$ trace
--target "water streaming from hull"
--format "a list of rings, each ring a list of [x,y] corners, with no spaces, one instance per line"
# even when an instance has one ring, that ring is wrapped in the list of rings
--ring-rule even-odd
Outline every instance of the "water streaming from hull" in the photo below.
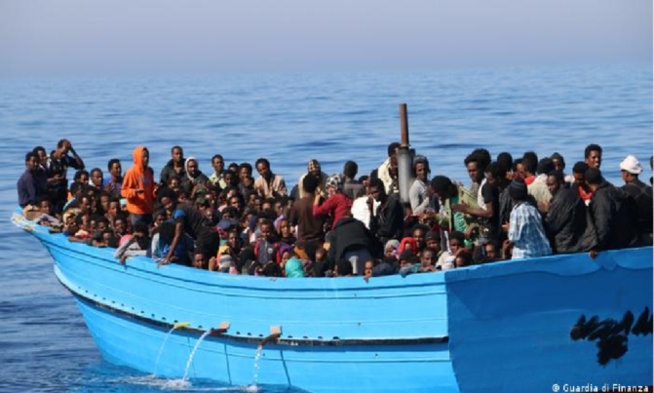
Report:
[[[262,354],[263,348],[263,346],[258,346],[254,361],[254,365],[253,382],[251,386],[255,389],[256,389],[258,381],[258,377],[260,369],[260,359]]]
[[[187,379],[189,370],[193,360],[195,354],[199,346],[202,342],[211,332],[211,330],[207,330],[198,340],[191,353],[187,362],[187,363],[184,375],[182,379],[182,381],[186,381]]]
[[[160,359],[168,339],[172,333],[177,327],[178,326],[173,326],[167,333],[163,341],[157,357],[155,363],[154,368],[153,375],[157,376],[157,370]]]

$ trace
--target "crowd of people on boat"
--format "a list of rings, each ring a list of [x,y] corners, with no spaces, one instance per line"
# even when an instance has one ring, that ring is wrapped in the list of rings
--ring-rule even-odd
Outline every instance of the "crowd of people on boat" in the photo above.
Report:
[[[137,255],[149,256],[160,266],[171,263],[225,273],[280,277],[321,277],[402,275],[451,269],[503,260],[539,257],[557,253],[587,252],[594,257],[598,251],[652,245],[652,186],[642,181],[643,169],[638,159],[629,154],[614,171],[620,170],[624,185],[612,185],[601,174],[603,148],[595,144],[588,145],[583,153],[584,160],[575,163],[571,173],[566,173],[566,162],[559,152],[540,158],[532,150],[517,158],[504,151],[493,160],[488,149],[475,149],[462,161],[471,179],[468,187],[441,174],[431,178],[430,160],[417,154],[412,160],[411,185],[405,203],[401,201],[398,162],[399,143],[390,143],[384,162],[368,175],[360,176],[357,162],[345,161],[342,173],[325,174],[318,159],[309,161],[305,172],[290,191],[266,158],[259,158],[253,166],[249,162],[227,164],[220,153],[210,158],[212,173],[208,176],[200,169],[202,161],[194,157],[185,157],[183,147],[175,145],[157,179],[149,163],[150,151],[141,145],[133,150],[133,164],[124,174],[120,160],[110,159],[105,170],[96,167],[87,172],[85,163],[68,139],[61,139],[50,154],[40,145],[25,155],[26,168],[17,185],[19,203],[25,217],[66,236],[69,241],[116,249],[115,256],[122,263]],[[72,182],[68,182],[68,168],[76,169]]]

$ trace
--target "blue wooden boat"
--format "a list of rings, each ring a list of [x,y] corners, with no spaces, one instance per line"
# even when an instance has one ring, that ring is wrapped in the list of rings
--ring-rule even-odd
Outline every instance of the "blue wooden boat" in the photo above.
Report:
[[[279,279],[222,274],[173,265],[157,268],[151,259],[138,257],[121,266],[110,250],[78,244],[24,219],[17,210],[12,222],[34,235],[53,256],[56,278],[72,293],[101,354],[109,361],[151,374],[166,335],[175,323],[186,327],[175,330],[168,338],[156,371],[162,377],[182,377],[191,350],[204,332],[214,329],[198,348],[189,377],[215,380],[234,385],[250,385],[253,381],[253,365],[259,344],[267,342],[261,352],[258,384],[290,387],[316,392],[389,392],[393,391],[476,392],[545,392],[577,386],[603,387],[651,385],[653,377],[652,334],[652,247],[605,252],[592,260],[585,253],[496,263],[434,273],[373,278],[367,282],[360,277],[345,278]]]

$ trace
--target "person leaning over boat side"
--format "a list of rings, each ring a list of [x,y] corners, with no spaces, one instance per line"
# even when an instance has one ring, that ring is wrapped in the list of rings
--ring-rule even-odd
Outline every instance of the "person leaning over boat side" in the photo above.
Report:
[[[584,151],[584,155],[585,161],[588,166],[593,168],[600,169],[602,157],[602,147],[596,144],[591,144],[586,147]]]
[[[143,146],[139,146],[134,149],[133,154],[134,165],[126,172],[121,190],[122,197],[126,199],[127,209],[130,214],[132,224],[133,222],[142,221],[149,225],[152,221],[152,214],[154,210],[154,204],[156,192],[153,176],[153,170],[149,166],[149,152],[147,148]]]
[[[362,222],[350,217],[344,217],[332,228],[333,238],[328,251],[329,259],[332,263],[339,260],[348,260],[352,265],[353,271],[355,275],[359,275],[363,273],[363,268],[366,261],[370,260],[379,248],[378,242]]]
[[[159,195],[160,204],[166,211],[172,211],[171,217],[175,223],[174,236],[170,243],[170,248],[168,253],[158,265],[159,266],[170,263],[176,248],[185,235],[190,236],[195,242],[195,251],[201,252],[206,256],[211,256],[216,255],[220,245],[220,241],[218,233],[210,228],[209,223],[204,215],[192,206],[185,204],[177,204],[174,193],[170,190],[164,189]]]
[[[643,245],[652,245],[653,204],[652,187],[640,181],[638,177],[642,172],[642,168],[637,158],[629,154],[620,164],[621,176],[625,183],[621,188],[630,196],[633,207],[637,213],[637,227],[639,235],[639,242]]]
[[[550,255],[552,251],[544,230],[540,213],[538,212],[537,208],[527,202],[528,194],[527,186],[524,180],[520,179],[515,179],[509,186],[510,195],[514,203],[513,209],[511,213],[508,234],[507,244],[513,246],[512,259],[532,258]]]
[[[113,198],[121,199],[121,190],[123,181],[122,170],[122,166],[120,160],[116,158],[108,160],[107,168],[110,176],[105,177],[103,183],[103,187],[106,192]]]
[[[575,189],[567,186],[563,172],[559,171],[551,171],[547,178],[547,185],[552,196],[548,211],[543,221],[544,226],[554,253],[570,253],[590,251],[596,244],[595,230],[590,219],[588,210]]]
[[[383,244],[392,239],[399,239],[402,235],[404,227],[404,210],[400,202],[396,196],[398,194],[387,195],[385,191],[384,184],[381,179],[378,178],[371,181],[369,191],[368,207],[371,214],[370,225],[370,230],[379,240]],[[374,213],[373,208],[375,201],[380,203]]]
[[[79,170],[84,168],[84,163],[81,157],[77,153],[68,139],[62,139],[57,144],[57,148],[51,153],[46,162],[46,173],[48,185],[48,191],[55,213],[61,213],[66,202],[68,189],[67,174],[68,166]],[[68,155],[69,151],[73,154],[73,158]]]
[[[280,176],[275,174],[271,171],[269,161],[265,158],[259,158],[256,162],[256,169],[261,176],[255,180],[254,188],[259,196],[266,198],[287,195],[287,190],[284,179]]]
[[[423,156],[416,156],[413,164],[413,168],[415,179],[409,190],[409,197],[412,213],[415,216],[419,216],[428,211],[435,211],[435,205],[432,197],[433,193],[431,188],[428,184],[428,179],[431,172],[427,158]]]
[[[304,174],[299,178],[297,186],[298,188],[298,198],[302,198],[305,194],[305,191],[303,187],[303,179],[307,176],[313,176],[318,179],[318,186],[315,193],[322,196],[327,197],[326,187],[326,183],[329,176],[321,170],[321,165],[317,159],[313,159],[308,162],[307,167],[307,173]]]
[[[170,177],[175,176],[179,177],[181,179],[186,176],[184,153],[182,147],[178,146],[173,146],[171,149],[171,158],[161,171],[160,178],[160,182],[163,184],[168,184]]]
[[[143,222],[138,222],[133,225],[133,230],[128,239],[124,240],[118,249],[114,253],[114,257],[118,258],[120,263],[124,264],[127,258],[134,256],[150,256],[151,246],[151,239],[150,239],[148,226]]]
[[[628,202],[628,197],[626,193],[609,183],[603,178],[599,169],[591,167],[587,169],[585,176],[585,180],[593,194],[590,206],[591,215],[595,226],[597,237],[597,250],[621,249],[634,246],[637,242],[637,237],[635,225],[636,218],[629,210]]]
[[[28,152],[25,157],[26,169],[17,182],[18,204],[23,208],[28,205],[32,205],[36,206],[38,202],[43,196],[47,196],[47,179],[43,173],[39,170],[38,157],[32,152]]]

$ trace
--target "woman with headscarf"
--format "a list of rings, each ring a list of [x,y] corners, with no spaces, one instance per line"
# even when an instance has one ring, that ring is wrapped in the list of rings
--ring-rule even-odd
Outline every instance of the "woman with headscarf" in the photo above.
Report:
[[[296,257],[292,257],[286,262],[284,267],[285,271],[286,277],[291,278],[301,278],[305,277],[303,266],[302,262]]]
[[[409,197],[412,211],[414,216],[417,216],[430,210],[435,212],[435,205],[432,191],[428,183],[428,180],[430,172],[429,163],[426,157],[422,156],[416,156],[414,160],[413,170],[414,170],[415,179],[409,191]]]
[[[206,191],[207,184],[209,183],[209,179],[200,171],[197,159],[193,157],[189,157],[185,162],[185,169],[186,173],[184,178],[182,180],[182,188],[188,194],[190,199],[193,200],[198,192]]]
[[[325,189],[328,175],[321,170],[321,166],[318,160],[313,159],[308,162],[307,167],[307,173],[304,174],[299,178],[297,186],[298,186],[298,199],[302,198],[305,194],[303,183],[303,179],[307,176],[313,176],[318,180],[319,184],[316,190],[316,194],[323,195],[325,194]]]
[[[326,186],[327,187],[328,197],[323,203],[321,203],[322,197],[318,194],[315,195],[313,213],[315,217],[328,216],[332,217],[331,229],[333,229],[341,218],[351,216],[352,199],[343,193],[343,188],[344,180],[342,174],[334,174],[328,178]]]

